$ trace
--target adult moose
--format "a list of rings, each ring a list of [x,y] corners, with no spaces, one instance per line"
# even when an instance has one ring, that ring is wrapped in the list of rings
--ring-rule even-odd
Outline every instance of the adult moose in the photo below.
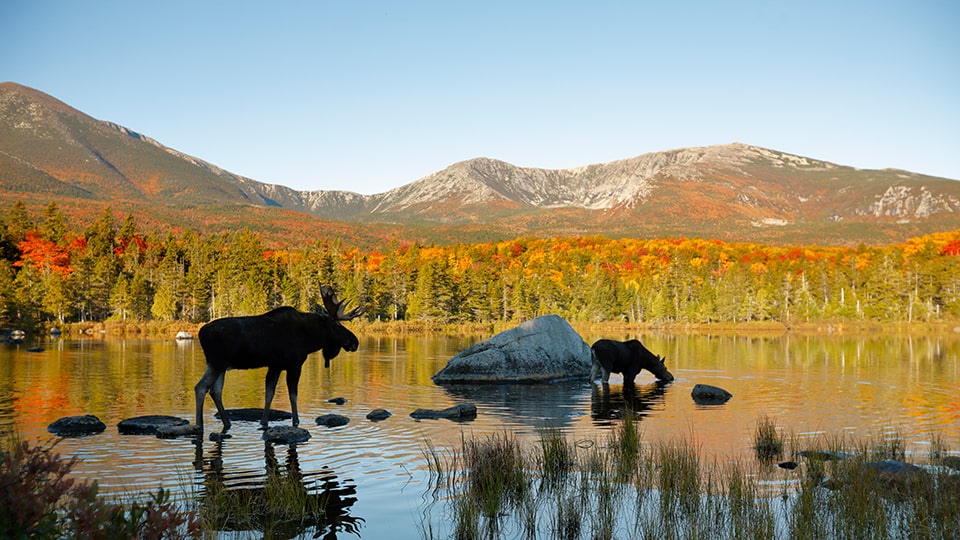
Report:
[[[650,371],[658,380],[669,382],[674,380],[674,376],[668,371],[665,365],[665,359],[655,355],[647,349],[636,339],[623,342],[605,339],[600,339],[591,346],[593,364],[590,376],[590,381],[595,381],[598,374],[602,373],[602,382],[607,385],[611,371],[623,375],[624,384],[632,385],[637,374],[643,369]]]
[[[206,371],[195,386],[196,406],[196,424],[203,432],[203,405],[206,394],[210,392],[226,431],[231,425],[222,403],[222,393],[225,371],[232,369],[249,369],[266,367],[265,405],[261,425],[267,426],[270,407],[281,372],[287,371],[286,380],[292,412],[293,425],[298,426],[297,391],[302,366],[310,353],[322,350],[326,368],[342,349],[351,352],[357,350],[359,343],[357,337],[340,323],[361,315],[359,307],[345,314],[345,302],[338,302],[332,289],[327,286],[321,286],[321,295],[324,307],[310,313],[301,312],[291,307],[280,307],[261,315],[222,318],[209,322],[199,329],[198,335],[206,360]]]

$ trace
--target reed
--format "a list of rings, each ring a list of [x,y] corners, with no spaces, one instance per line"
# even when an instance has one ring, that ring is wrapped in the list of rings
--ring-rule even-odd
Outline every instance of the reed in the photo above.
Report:
[[[458,462],[470,465],[468,471],[446,491],[434,495],[450,499],[457,538],[549,537],[569,540],[583,538],[785,538],[811,539],[834,538],[960,538],[960,475],[946,467],[918,470],[915,476],[889,477],[876,468],[877,460],[901,459],[906,455],[904,439],[893,432],[867,443],[846,440],[845,436],[826,437],[816,442],[815,452],[800,452],[802,442],[794,435],[787,441],[771,420],[761,417],[757,422],[757,433],[779,444],[777,455],[787,454],[803,463],[792,472],[774,467],[764,453],[755,460],[703,462],[702,449],[691,436],[645,444],[634,420],[628,416],[606,440],[570,442],[559,429],[540,430],[539,447],[527,458],[516,438],[504,434],[477,441],[464,440]],[[931,462],[952,454],[941,436],[930,453]],[[783,478],[777,491],[758,484],[758,478]]]
[[[762,415],[757,420],[754,432],[754,449],[758,460],[763,461],[770,461],[782,457],[784,448],[784,437],[773,419],[766,415]]]

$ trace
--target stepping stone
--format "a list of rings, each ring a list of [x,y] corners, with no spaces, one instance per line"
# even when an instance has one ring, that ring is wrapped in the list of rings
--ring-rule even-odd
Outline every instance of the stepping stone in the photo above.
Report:
[[[61,418],[50,424],[47,429],[50,433],[64,437],[76,437],[101,433],[106,429],[106,425],[97,417],[93,415],[81,415]]]
[[[232,421],[244,421],[261,422],[263,414],[263,408],[239,408],[237,409],[229,409],[225,410],[226,418]],[[285,411],[270,409],[268,416],[268,421],[286,420],[292,418],[292,413]],[[215,418],[220,419],[220,413],[215,413]]]
[[[316,419],[317,425],[323,425],[329,427],[335,427],[345,425],[349,423],[349,418],[345,416],[334,414],[327,414],[321,416]]]
[[[389,418],[393,414],[385,409],[379,408],[373,410],[365,416],[366,418],[372,421],[381,421]]]
[[[268,442],[290,444],[304,442],[310,439],[311,435],[306,429],[290,426],[276,426],[265,429],[263,434],[262,439]]]
[[[163,439],[169,439],[183,437],[195,437],[201,434],[199,426],[191,424],[185,425],[172,425],[159,427],[157,430],[157,437]]]
[[[158,415],[149,415],[122,420],[117,425],[120,434],[131,435],[157,435],[158,431],[161,427],[180,426],[190,424],[187,420],[178,417]]]
[[[472,403],[465,403],[441,410],[425,409],[417,409],[409,415],[415,419],[441,419],[464,420],[474,419],[477,415],[477,407]]]

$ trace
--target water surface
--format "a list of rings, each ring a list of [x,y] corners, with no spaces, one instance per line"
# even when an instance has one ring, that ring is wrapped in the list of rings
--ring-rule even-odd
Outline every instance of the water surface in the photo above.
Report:
[[[292,447],[262,443],[257,423],[235,422],[229,439],[221,442],[160,439],[117,434],[116,423],[125,418],[150,414],[173,415],[193,420],[193,386],[205,370],[199,343],[172,341],[48,341],[40,353],[9,345],[0,350],[0,431],[33,440],[52,440],[45,427],[60,417],[94,413],[109,426],[103,434],[60,440],[57,451],[83,459],[74,471],[78,477],[98,480],[104,492],[133,497],[162,485],[199,498],[212,481],[235,487],[254,486],[268,473],[301,474],[316,488],[334,494],[340,502],[334,532],[341,538],[418,538],[427,525],[443,532],[445,516],[434,509],[429,487],[424,448],[459,448],[462,439],[507,431],[535,444],[540,427],[559,428],[572,440],[604,443],[627,406],[637,411],[646,442],[683,440],[696,442],[706,455],[726,459],[749,458],[756,419],[765,414],[799,441],[900,438],[910,453],[922,459],[936,436],[955,451],[960,450],[960,334],[920,337],[881,335],[862,337],[826,336],[716,336],[655,334],[638,336],[650,350],[665,356],[676,381],[659,386],[646,371],[638,377],[635,391],[626,391],[616,374],[607,389],[583,381],[548,385],[438,387],[429,380],[453,355],[484,336],[362,337],[357,353],[342,353],[327,370],[318,354],[307,360],[299,388],[301,425],[311,432],[312,440]],[[223,400],[228,408],[262,407],[265,370],[227,373]],[[411,419],[408,414],[418,407],[438,409],[469,401],[478,405],[479,417],[469,422]],[[735,395],[726,405],[705,407],[694,404],[689,393],[697,382],[721,386]],[[351,418],[347,426],[331,428],[315,425],[316,416],[333,412]],[[207,432],[221,427],[209,397],[204,410]],[[374,408],[386,408],[394,415],[381,423],[364,418]],[[273,408],[290,410],[282,377]],[[327,402],[334,396],[348,399],[343,406]]]

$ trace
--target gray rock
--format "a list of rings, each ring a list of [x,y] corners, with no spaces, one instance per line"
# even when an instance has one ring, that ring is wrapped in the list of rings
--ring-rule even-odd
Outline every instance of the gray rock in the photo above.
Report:
[[[97,417],[93,415],[83,415],[81,416],[76,416],[60,418],[49,425],[47,429],[52,434],[64,437],[74,437],[101,433],[106,429],[106,425]]]
[[[439,419],[468,420],[477,417],[477,409],[475,405],[471,403],[465,403],[441,410],[427,409],[417,409],[411,413],[411,417],[417,419]]]
[[[724,389],[710,385],[700,384],[696,384],[691,393],[692,398],[696,403],[709,405],[716,404],[722,404],[732,398],[732,394]]]
[[[306,429],[290,426],[275,426],[265,429],[262,438],[264,441],[276,443],[285,443],[287,444],[305,442],[311,438],[310,434]]]
[[[123,420],[117,424],[118,430],[120,434],[133,435],[157,435],[158,431],[161,427],[178,426],[190,424],[187,420],[178,417],[158,415],[148,415]]]
[[[228,419],[232,421],[243,421],[260,422],[263,415],[263,408],[240,408],[238,409],[226,409],[225,413]],[[292,418],[292,413],[285,411],[270,409],[268,416],[268,421],[288,420]],[[215,413],[215,418],[220,419],[220,413]]]
[[[588,377],[592,364],[591,351],[589,346],[564,319],[556,315],[546,315],[525,322],[512,329],[505,331],[465,349],[451,359],[445,367],[431,378],[436,384],[519,383],[549,382]]]
[[[345,416],[336,414],[328,414],[317,417],[316,421],[318,425],[323,425],[329,427],[335,427],[345,425],[349,423],[349,418]]]
[[[373,421],[381,421],[387,419],[393,414],[383,408],[379,408],[373,410],[365,416],[367,419]]]
[[[186,425],[171,425],[158,427],[156,434],[157,438],[168,439],[183,437],[195,437],[201,434],[200,426],[188,424]]]

